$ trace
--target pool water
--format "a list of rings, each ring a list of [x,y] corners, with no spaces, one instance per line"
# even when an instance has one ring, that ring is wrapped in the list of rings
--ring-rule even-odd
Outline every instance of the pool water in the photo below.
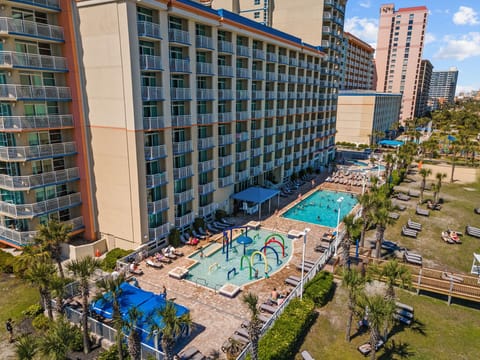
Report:
[[[349,163],[351,163],[355,165],[365,167],[369,165],[368,163],[356,160],[350,160]]]
[[[233,284],[239,286],[258,280],[255,277],[255,269],[258,270],[258,279],[265,278],[265,271],[270,276],[284,266],[288,261],[292,253],[292,247],[291,240],[286,235],[280,234],[265,230],[250,230],[245,234],[254,241],[245,247],[245,258],[243,258],[243,267],[241,267],[241,260],[243,255],[244,247],[242,244],[238,244],[236,239],[242,235],[237,232],[237,236],[234,235],[234,239],[228,252],[228,261],[226,253],[222,253],[222,244],[217,243],[213,243],[203,247],[202,252],[198,251],[188,257],[198,262],[189,268],[189,273],[186,278],[200,285],[208,287],[217,290],[226,283]],[[266,237],[275,238],[279,243],[273,242],[269,244],[266,253],[266,268],[264,258],[257,254],[253,257],[252,270],[250,274],[249,262],[252,258],[252,254],[263,247]],[[282,255],[281,238],[284,240],[285,250],[284,256]],[[234,267],[236,271],[231,271]],[[231,270],[229,279],[228,274]]]
[[[343,200],[340,204],[340,221],[347,215],[349,214],[358,201],[354,195],[347,193],[324,190],[319,190],[314,193],[281,215],[282,217],[333,228],[337,227],[339,203],[336,200],[343,196]]]

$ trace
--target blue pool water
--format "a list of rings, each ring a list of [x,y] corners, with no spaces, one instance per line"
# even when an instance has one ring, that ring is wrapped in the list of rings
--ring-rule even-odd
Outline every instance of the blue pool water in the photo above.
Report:
[[[369,165],[368,163],[356,160],[350,160],[349,162],[355,165],[365,167]]]
[[[254,276],[255,272],[254,269],[258,269],[258,278],[265,278],[265,270],[269,276],[284,266],[288,261],[292,252],[292,247],[291,240],[286,235],[282,235],[270,231],[259,229],[261,230],[248,230],[247,235],[253,240],[252,244],[246,246],[246,256],[243,260],[243,269],[241,266],[241,261],[243,254],[244,246],[237,243],[237,239],[241,234],[237,232],[232,243],[232,247],[228,253],[228,262],[226,258],[226,253],[222,253],[222,244],[216,243],[212,243],[202,248],[203,256],[202,258],[200,250],[188,257],[198,262],[190,267],[187,279],[201,285],[217,290],[226,283],[230,283],[240,286],[256,280]],[[284,238],[285,254],[283,258],[281,246],[275,242],[269,243],[266,253],[266,269],[264,258],[256,254],[252,259],[252,253],[264,247],[265,239],[270,236],[282,243],[280,237]],[[251,276],[250,275],[250,268],[248,264],[249,260],[253,260]],[[236,270],[236,276],[232,270],[229,280],[228,274],[234,267]],[[275,252],[278,254],[278,263],[277,258]]]
[[[281,215],[286,218],[315,224],[328,227],[334,228],[337,224],[339,205],[336,200],[343,196],[343,200],[340,204],[340,221],[347,215],[358,202],[356,197],[348,193],[321,190],[314,193]]]

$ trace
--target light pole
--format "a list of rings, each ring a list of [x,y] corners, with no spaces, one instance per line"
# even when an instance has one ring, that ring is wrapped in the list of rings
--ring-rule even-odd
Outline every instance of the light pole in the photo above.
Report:
[[[302,259],[302,268],[300,293],[300,297],[301,301],[303,298],[303,294],[304,276],[304,272],[305,256],[305,252],[307,237],[307,233],[310,232],[311,229],[309,228],[305,228],[303,234],[303,240]]]
[[[338,206],[337,219],[337,224],[335,238],[335,252],[334,256],[337,256],[337,252],[339,235],[339,225],[340,221],[341,205],[344,199],[345,198],[341,197],[337,199]]]

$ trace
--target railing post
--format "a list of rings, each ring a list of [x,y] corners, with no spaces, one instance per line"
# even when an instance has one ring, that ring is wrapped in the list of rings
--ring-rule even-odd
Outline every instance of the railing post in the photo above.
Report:
[[[453,279],[450,280],[450,285],[448,298],[448,302],[447,302],[449,306],[451,303],[452,294],[453,288]]]
[[[419,272],[417,286],[417,295],[419,295],[420,291],[421,282],[422,272],[423,269],[421,268]]]

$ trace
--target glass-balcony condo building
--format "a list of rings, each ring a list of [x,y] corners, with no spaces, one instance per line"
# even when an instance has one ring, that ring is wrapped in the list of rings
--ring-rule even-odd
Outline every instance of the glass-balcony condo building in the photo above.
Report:
[[[87,239],[96,237],[92,229],[90,206],[85,187],[89,180],[80,183],[80,178],[85,176],[82,152],[84,141],[83,133],[79,130],[82,121],[77,101],[72,101],[76,95],[73,54],[70,50],[72,42],[71,33],[71,22],[64,11],[70,4],[57,0],[2,1],[0,8],[0,218],[0,242],[19,247],[32,242],[39,224],[55,219],[72,225],[72,235],[79,234]]]
[[[159,1],[78,1],[74,26],[77,30],[78,51],[81,52],[83,68],[84,111],[88,119],[90,161],[96,216],[100,234],[115,239],[117,246],[132,248],[150,240],[164,241],[173,225],[180,229],[189,227],[196,217],[210,217],[217,209],[232,210],[231,195],[255,184],[264,184],[266,180],[280,182],[303,169],[325,165],[334,157],[333,127],[327,114],[332,110],[325,89],[325,74],[321,59],[326,55],[319,48],[306,44],[300,39],[224,10],[214,10],[189,0]]]

